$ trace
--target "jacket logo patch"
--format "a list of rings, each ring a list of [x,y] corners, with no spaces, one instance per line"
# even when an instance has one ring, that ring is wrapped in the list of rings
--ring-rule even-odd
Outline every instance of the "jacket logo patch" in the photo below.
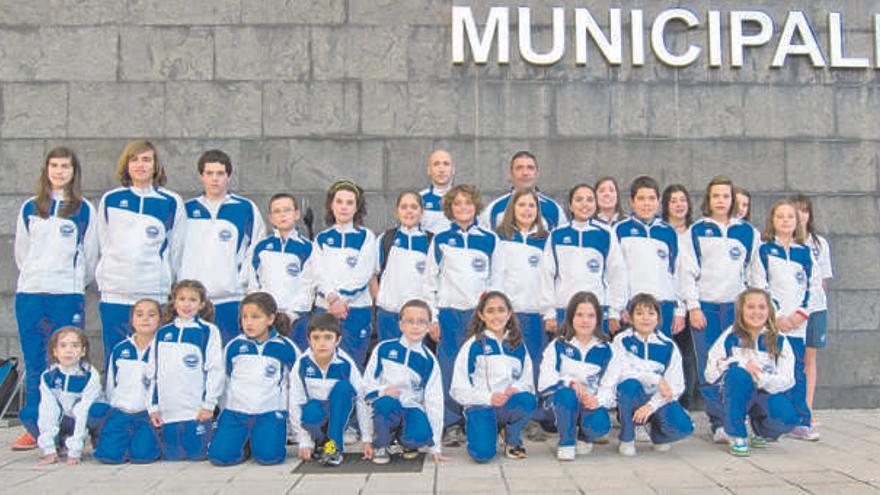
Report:
[[[820,251],[818,247],[814,247],[810,249],[814,258],[818,258],[820,255]]]
[[[300,273],[300,266],[298,262],[290,262],[286,267],[286,271],[289,276],[293,277],[297,277]]]
[[[346,262],[349,267],[354,268],[357,264],[358,260],[356,256],[350,256],[346,258]]]
[[[61,388],[63,383],[63,382],[62,378],[58,377],[57,377],[54,382],[54,387],[57,388]]]
[[[164,334],[162,340],[168,342],[173,340],[173,336],[172,333],[169,332]]]
[[[129,205],[129,203],[127,199],[122,199],[119,204],[119,206],[123,208],[127,208]]]
[[[453,247],[457,246],[457,240],[454,238],[453,238],[449,240],[449,245]]]
[[[197,425],[195,431],[196,435],[202,435],[206,434],[207,430],[206,426],[202,424],[198,424],[200,425]]]
[[[80,313],[75,313],[72,317],[71,319],[72,323],[76,324],[80,324],[82,321],[82,314]]]
[[[332,237],[327,239],[327,244],[331,246],[333,246],[335,243],[334,237],[333,239]]]
[[[247,353],[249,349],[247,345],[246,344],[242,344],[239,348],[239,352],[242,353]]]
[[[564,238],[563,236],[562,243],[565,244],[571,244],[572,242],[572,238],[569,236],[565,236]]]
[[[183,359],[183,363],[187,368],[194,369],[199,365],[199,359],[198,355],[192,353],[184,356]]]
[[[428,209],[433,209],[435,206],[436,205],[432,202],[426,202],[425,204],[425,208]]]
[[[573,357],[574,355],[574,349],[570,348],[566,348],[565,350],[565,354],[570,357]]]
[[[657,251],[657,255],[659,259],[664,260],[667,258],[667,253],[666,251],[662,249],[658,249]]]
[[[600,271],[601,265],[599,261],[594,258],[587,261],[587,268],[593,273],[597,273]]]
[[[528,257],[528,262],[531,267],[537,267],[540,259],[538,255],[532,255]]]
[[[396,238],[393,243],[396,246],[400,246],[401,244],[401,242],[399,238]]]
[[[493,350],[491,346],[487,344],[485,344],[483,348],[484,355],[485,354],[492,354]]]
[[[737,246],[735,246],[729,249],[729,255],[732,260],[736,260],[740,258],[742,256],[743,252],[741,248]]]
[[[201,211],[199,210],[194,210],[193,213],[193,217],[196,218],[200,218],[201,216]]]
[[[158,237],[160,233],[159,228],[155,226],[148,226],[145,230],[146,236],[150,239],[154,239]]]
[[[306,370],[306,375],[309,376],[315,376],[318,374],[317,373],[316,369],[312,366],[308,366]]]
[[[639,232],[637,228],[633,227],[630,231],[631,235],[638,235]]]
[[[392,349],[389,353],[389,358],[394,359],[396,359],[398,356],[398,352],[396,349]]]
[[[225,242],[229,242],[232,238],[233,237],[232,232],[227,229],[223,229],[218,233],[218,237],[220,241]]]
[[[268,364],[265,368],[264,373],[265,377],[270,378],[274,377],[278,370],[277,366],[273,364]]]
[[[360,330],[360,338],[365,338],[369,337],[369,328],[365,327]]]
[[[67,224],[64,224],[59,227],[59,233],[60,233],[62,237],[71,237],[73,236],[75,232],[75,228],[71,225]]]
[[[806,276],[804,272],[802,271],[798,271],[795,275],[796,280],[798,284],[803,285],[804,284],[806,280]]]
[[[131,356],[131,351],[128,349],[123,349],[120,353],[120,357],[123,358],[130,358]]]
[[[426,269],[426,262],[424,261],[417,261],[415,265],[416,271],[420,274],[424,274]]]
[[[474,258],[472,261],[472,267],[474,271],[480,273],[486,271],[487,267],[486,259],[478,258]]]

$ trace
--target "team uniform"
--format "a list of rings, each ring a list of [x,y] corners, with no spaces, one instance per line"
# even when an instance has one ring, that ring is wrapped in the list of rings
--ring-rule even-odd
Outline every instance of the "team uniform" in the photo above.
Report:
[[[561,323],[564,317],[564,311],[572,295],[580,291],[592,292],[597,296],[607,319],[619,319],[627,301],[627,275],[626,264],[616,237],[607,229],[590,220],[586,222],[573,221],[570,225],[556,229],[551,234],[545,250],[545,256],[555,284],[555,306],[557,310],[557,320]],[[603,330],[607,332],[607,321],[603,321]]]
[[[475,222],[465,230],[455,223],[449,229],[434,236],[427,257],[428,263],[425,294],[429,297],[429,301],[436,314],[434,320],[439,322],[441,334],[437,349],[442,374],[446,404],[444,415],[445,426],[458,425],[463,419],[460,405],[451,399],[449,393],[456,357],[463,342],[475,308],[482,293],[498,286],[496,269],[498,239],[495,234],[480,227]]]
[[[372,353],[364,375],[364,391],[366,400],[372,405],[373,413],[374,448],[388,448],[396,439],[405,450],[413,450],[428,446],[433,454],[440,454],[442,447],[441,439],[443,431],[443,401],[441,372],[437,359],[426,347],[422,341],[412,343],[405,337],[381,341]],[[389,386],[395,386],[400,393],[396,398],[385,393]]]
[[[687,233],[687,241],[680,246],[679,263],[677,278],[679,293],[686,304],[687,310],[701,309],[706,319],[706,327],[701,330],[692,329],[691,334],[697,361],[697,377],[706,412],[710,420],[710,428],[713,432],[722,427],[722,413],[718,387],[705,379],[704,373],[708,352],[723,330],[734,323],[734,300],[746,286],[748,266],[756,256],[760,237],[754,227],[740,219],[732,218],[728,224],[722,224],[710,218],[704,218],[692,224]]]
[[[567,342],[558,338],[551,341],[544,351],[539,375],[538,388],[540,395],[548,399],[552,402],[559,434],[559,447],[575,446],[578,437],[590,443],[607,434],[611,428],[610,419],[606,408],[611,407],[614,403],[600,403],[597,409],[586,409],[578,400],[572,385],[576,383],[586,386],[590,394],[598,397],[600,383],[613,356],[611,346],[595,337],[586,345],[574,338]]]
[[[822,348],[826,347],[827,329],[827,298],[823,283],[812,286],[812,304],[814,308],[810,315],[806,331],[806,346],[810,348]],[[827,240],[821,236],[808,236],[804,244],[811,249],[816,268],[819,272],[820,282],[833,278],[830,250],[830,246]]]
[[[40,398],[39,405],[32,405],[22,409],[20,416],[22,423],[30,434],[36,438],[38,447],[44,456],[55,454],[60,446],[66,448],[68,457],[80,459],[86,437],[90,430],[89,419],[89,409],[102,395],[100,375],[91,365],[84,361],[70,367],[63,367],[58,364],[51,365],[40,377]]]
[[[208,458],[213,464],[222,465],[237,464],[247,459],[247,444],[255,462],[266,465],[283,463],[286,457],[289,376],[295,362],[300,353],[292,341],[281,335],[273,328],[266,340],[262,342],[242,334],[230,341],[225,347],[224,360],[227,386],[224,403],[208,453]]]
[[[567,224],[565,212],[563,208],[552,198],[535,189],[537,194],[540,205],[540,210],[543,223],[546,230],[550,231]],[[479,217],[479,223],[482,228],[489,230],[495,230],[501,223],[504,214],[514,190],[511,191],[497,198],[487,205]]]
[[[251,200],[232,194],[228,194],[219,201],[210,201],[203,195],[186,201],[185,206],[187,219],[186,238],[178,279],[189,279],[201,281],[206,288],[208,296],[215,305],[215,323],[220,331],[224,344],[239,334],[238,307],[246,288],[246,280],[241,271],[247,262],[253,245],[265,235],[265,228],[259,209]]]
[[[132,335],[116,345],[110,354],[105,395],[106,403],[94,403],[89,415],[101,424],[99,441],[94,452],[94,457],[99,461],[110,464],[119,464],[127,462],[146,463],[156,461],[160,454],[160,441],[156,429],[152,426],[147,409],[147,403],[149,384],[146,373],[148,360],[152,343],[144,349],[139,349]]]
[[[376,301],[377,330],[379,341],[399,338],[401,334],[399,327],[399,312],[404,303],[412,299],[428,300],[425,290],[427,271],[427,255],[431,238],[421,227],[408,228],[400,226],[382,233],[379,237],[376,244],[378,252],[376,271],[381,276]],[[389,250],[385,252],[385,245],[390,245]],[[388,240],[389,235],[394,240]]]
[[[789,431],[798,424],[797,413],[785,393],[794,385],[794,371],[795,359],[789,340],[779,335],[776,343],[779,353],[776,357],[767,350],[767,332],[763,329],[757,340],[751,343],[743,342],[733,331],[733,326],[724,331],[709,351],[705,373],[706,379],[720,386],[723,411],[723,427],[730,438],[745,439],[748,435],[745,422],[747,416],[754,434],[763,438],[774,439]],[[745,367],[748,361],[753,361],[763,368],[756,383]]]
[[[505,432],[505,441],[508,446],[519,447],[523,445],[521,434],[537,405],[531,360],[523,343],[512,349],[491,331],[485,331],[477,336],[473,336],[466,340],[456,358],[450,393],[453,399],[463,406],[466,419],[467,451],[476,462],[486,462],[495,457],[498,430],[503,428]],[[502,407],[494,407],[491,403],[492,393],[504,393],[509,387],[517,390]]]
[[[675,274],[679,249],[677,233],[674,228],[656,216],[649,222],[645,222],[635,216],[631,216],[617,223],[613,230],[619,242],[621,250],[626,261],[630,297],[640,293],[650,294],[660,302],[661,312],[661,323],[660,330],[668,337],[672,338],[672,323],[674,317],[685,317],[685,304],[679,304],[679,298],[676,291]]]
[[[14,249],[15,262],[19,270],[15,299],[15,314],[26,372],[25,388],[26,406],[39,404],[40,399],[40,376],[46,368],[47,344],[54,331],[64,326],[84,327],[84,289],[93,279],[99,252],[95,208],[83,198],[80,208],[67,219],[59,215],[64,206],[63,193],[55,193],[51,202],[48,218],[42,218],[37,213],[35,198],[27,199],[17,216]]]
[[[648,421],[651,441],[655,444],[668,444],[679,440],[693,433],[693,425],[689,416],[677,401],[684,389],[681,356],[673,341],[660,332],[655,330],[644,340],[630,328],[616,335],[612,345],[613,357],[602,380],[598,400],[603,404],[617,404],[621,425],[620,442],[633,442],[635,426],[632,414],[646,403],[652,406],[653,412]],[[657,386],[664,379],[672,391],[672,398],[663,397]]]
[[[749,276],[751,285],[768,290],[777,308],[777,317],[788,316],[797,313],[804,317],[804,322],[797,328],[785,333],[795,356],[794,376],[795,384],[788,392],[788,396],[797,411],[801,426],[811,426],[811,412],[806,403],[806,377],[804,369],[804,363],[806,328],[813,306],[810,295],[815,292],[812,288],[821,285],[820,270],[815,266],[811,251],[807,246],[793,243],[786,249],[783,243],[775,240],[762,243],[758,250],[758,255],[751,265]]]
[[[368,229],[348,223],[342,226],[335,225],[323,231],[316,236],[312,255],[314,261],[306,276],[312,281],[317,290],[316,311],[325,312],[329,306],[327,299],[331,294],[335,294],[349,306],[348,316],[342,320],[342,338],[340,346],[347,353],[361,366],[365,365],[372,327],[372,298],[368,289],[369,283],[374,273],[376,251],[374,234]]]
[[[248,284],[248,293],[262,291],[271,294],[281,310],[287,314],[293,322],[290,337],[300,349],[308,348],[307,326],[314,299],[314,288],[310,279],[304,275],[313,251],[313,243],[296,230],[292,230],[285,239],[275,230],[273,234],[259,241],[255,246],[246,268]]]
[[[98,229],[101,251],[101,256],[96,269],[96,278],[101,294],[99,308],[102,324],[103,349],[113,349],[116,344],[132,333],[128,323],[132,307],[138,299],[147,298],[159,301],[166,300],[179,268],[185,238],[186,216],[183,201],[177,194],[160,187],[143,189],[124,187],[107,192],[102,198],[98,210]],[[106,353],[105,365],[111,354]]]
[[[623,218],[621,214],[617,211],[614,212],[612,216],[608,219],[603,218],[598,212],[591,218],[595,223],[609,230],[613,230],[616,226]]]
[[[424,207],[424,211],[420,221],[422,227],[425,231],[433,234],[437,234],[446,230],[451,226],[451,221],[446,217],[442,207],[442,203],[443,195],[449,190],[439,191],[432,185],[427,188],[419,192],[423,202]]]
[[[366,443],[372,440],[372,424],[369,407],[365,402],[362,378],[357,365],[342,349],[337,349],[326,370],[321,369],[309,349],[298,358],[291,373],[289,399],[289,413],[291,428],[297,437],[300,448],[314,448],[316,444],[320,447],[331,439],[340,452],[344,449],[343,435],[352,411],[356,409],[357,419],[361,432],[361,440]]]
[[[157,331],[148,361],[147,376],[150,382],[147,406],[149,413],[159,413],[163,422],[162,429],[162,460],[202,460],[206,458],[212,429],[211,420],[200,422],[195,419],[200,409],[213,411],[224,391],[224,368],[220,333],[216,326],[197,317],[190,320],[177,318]]]

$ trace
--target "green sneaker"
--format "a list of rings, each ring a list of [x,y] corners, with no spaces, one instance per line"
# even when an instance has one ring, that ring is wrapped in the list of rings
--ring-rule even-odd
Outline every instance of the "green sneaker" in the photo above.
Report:
[[[729,448],[729,453],[735,456],[744,457],[749,456],[751,453],[747,440],[744,438],[732,438]]]
[[[754,435],[751,440],[751,447],[756,448],[766,448],[768,444],[768,440],[762,436]]]

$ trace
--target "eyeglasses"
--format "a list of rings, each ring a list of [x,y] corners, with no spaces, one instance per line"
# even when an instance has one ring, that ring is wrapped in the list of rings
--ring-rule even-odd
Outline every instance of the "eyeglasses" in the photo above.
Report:
[[[415,327],[424,327],[430,324],[430,320],[420,319],[417,320],[407,319],[400,320],[402,324]]]
[[[293,213],[297,211],[296,209],[292,208],[281,208],[279,209],[273,209],[269,212],[272,214],[284,214]]]

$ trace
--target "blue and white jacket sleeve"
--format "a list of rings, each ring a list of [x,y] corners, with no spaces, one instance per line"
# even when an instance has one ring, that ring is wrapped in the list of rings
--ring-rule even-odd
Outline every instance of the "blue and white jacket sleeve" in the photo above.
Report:
[[[612,356],[606,370],[602,377],[597,395],[600,407],[609,408],[615,407],[617,402],[617,387],[621,380],[623,370],[626,350],[622,350],[619,343],[621,339],[617,339],[611,344]]]
[[[611,235],[605,277],[608,299],[607,300],[609,308],[607,316],[611,319],[619,319],[621,312],[625,309],[628,298],[628,277],[625,259],[623,255],[618,241],[615,235]]]
[[[24,204],[23,204],[17,217],[14,247],[14,257],[18,269],[21,270],[27,257],[30,243],[30,235],[25,223],[23,215],[24,213]]]
[[[359,426],[361,431],[361,441],[364,443],[371,443],[373,434],[372,409],[370,405],[366,403],[363,380],[357,366],[350,357],[346,356],[343,358],[348,360],[351,368],[350,377],[351,383],[357,394],[355,407]]]
[[[429,246],[426,259],[426,273],[424,279],[424,288],[423,293],[426,298],[428,303],[432,309],[432,321],[438,321],[437,292],[439,287],[440,267],[436,260],[436,250],[440,249],[433,239]]]
[[[154,337],[149,349],[148,359],[144,368],[144,374],[148,384],[146,388],[146,405],[148,413],[155,413],[159,412],[159,408],[157,400],[156,388],[157,386],[156,381],[157,369],[156,364],[158,343]]]
[[[556,347],[558,340],[554,339],[544,349],[538,377],[538,391],[543,396],[550,396],[558,390],[566,385],[557,369],[559,366],[559,356]]]
[[[435,357],[429,354],[434,361],[434,365],[425,388],[425,408],[432,431],[434,445],[431,447],[430,452],[434,454],[440,454],[442,449],[442,439],[444,420],[444,398],[441,371],[439,363]]]
[[[266,235],[266,228],[260,211],[256,204],[250,201],[252,209],[253,221],[251,231],[247,233],[248,237],[248,242],[242,248],[238,254],[239,276],[239,284],[242,291],[246,292],[250,291],[251,283],[252,265],[253,257],[256,246]]]
[[[700,269],[691,239],[692,239],[692,227],[687,230],[686,237],[689,241],[680,245],[679,254],[676,263],[676,277],[677,291],[684,302],[687,310],[699,309],[700,292],[698,282],[700,275]]]
[[[709,383],[718,383],[719,380],[727,370],[731,364],[737,360],[728,357],[725,346],[725,342],[732,331],[732,327],[728,327],[717,339],[709,350],[707,357],[704,373],[705,380]]]
[[[648,403],[652,406],[653,410],[655,411],[669,403],[677,401],[683,392],[685,387],[682,362],[682,358],[677,346],[673,345],[672,350],[672,355],[669,362],[669,365],[665,371],[663,378],[672,390],[672,398],[668,399],[662,395],[660,391],[655,392]]]
[[[185,206],[183,201],[179,195],[173,194],[176,203],[174,223],[168,235],[168,242],[170,249],[170,264],[175,280],[180,270],[182,261],[186,238],[186,225],[187,223]]]
[[[81,457],[86,435],[89,433],[87,427],[89,410],[94,402],[100,398],[102,393],[100,374],[93,368],[90,374],[90,378],[85,387],[78,402],[72,407],[72,413],[74,420],[74,430],[71,436],[66,439],[65,444],[67,448],[69,457],[77,458]]]
[[[45,373],[40,377],[40,402],[38,408],[38,428],[39,434],[37,440],[38,446],[44,456],[56,453],[56,447],[55,440],[60,430],[60,424],[63,412],[60,404],[57,398],[50,388],[46,385],[44,377]]]
[[[225,366],[223,356],[222,340],[219,331],[216,326],[212,324],[208,324],[210,332],[206,349],[204,368],[206,375],[204,399],[200,407],[207,410],[213,411],[217,405],[224,391],[225,381]]]
[[[454,369],[449,393],[451,397],[463,406],[491,406],[491,391],[486,388],[476,387],[471,379],[469,371],[476,364],[470,362],[470,348],[474,341],[472,336],[460,348],[454,363]]]
[[[376,376],[376,372],[378,365],[378,354],[380,353],[374,351],[371,354],[365,369],[363,377],[363,394],[366,401],[371,402],[383,396],[385,387],[382,385],[381,376]]]
[[[83,239],[82,247],[84,258],[84,286],[90,285],[95,279],[95,273],[100,254],[100,244],[98,234],[98,215],[91,203],[83,198],[83,207],[87,207],[90,211],[89,220]]]
[[[519,376],[510,386],[520,392],[527,392],[535,394],[535,387],[533,365],[530,355],[526,352],[524,357],[522,373]]]

